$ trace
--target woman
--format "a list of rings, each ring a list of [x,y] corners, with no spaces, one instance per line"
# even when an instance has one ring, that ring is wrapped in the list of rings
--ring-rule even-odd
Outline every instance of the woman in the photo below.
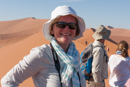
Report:
[[[111,74],[110,73],[109,83],[111,87],[126,87],[124,86],[127,81],[130,77],[130,59],[128,55],[128,48],[129,50],[128,43],[125,41],[120,41],[119,45],[118,43],[116,54],[110,56],[109,60],[109,64],[108,62],[110,70]]]
[[[46,39],[50,41],[51,41],[51,45],[45,45],[45,44],[39,47],[32,49],[29,55],[24,57],[25,58],[21,61],[3,77],[1,81],[2,87],[16,87],[26,79],[32,76],[35,87],[86,87],[84,76],[82,74],[80,70],[79,59],[79,53],[75,46],[75,44],[71,41],[74,40],[75,40],[81,37],[85,29],[85,25],[84,21],[81,17],[77,16],[76,12],[71,8],[71,7],[63,5],[65,6],[59,6],[55,9],[54,10],[51,15],[51,19],[43,25],[43,33]],[[60,64],[57,66],[60,66],[60,70],[58,74],[58,72],[55,58],[58,58]],[[54,50],[56,53],[57,57],[54,56]]]

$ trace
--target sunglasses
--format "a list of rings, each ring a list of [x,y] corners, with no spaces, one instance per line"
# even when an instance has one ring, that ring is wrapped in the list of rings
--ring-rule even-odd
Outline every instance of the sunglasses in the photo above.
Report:
[[[61,22],[57,22],[53,24],[56,24],[56,27],[60,28],[65,28],[68,24],[68,27],[72,30],[76,30],[77,29],[77,25],[75,23],[71,23]]]

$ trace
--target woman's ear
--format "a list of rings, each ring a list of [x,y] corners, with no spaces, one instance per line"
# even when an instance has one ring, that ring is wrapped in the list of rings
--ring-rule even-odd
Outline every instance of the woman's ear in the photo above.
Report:
[[[50,32],[53,36],[54,33],[52,28]]]

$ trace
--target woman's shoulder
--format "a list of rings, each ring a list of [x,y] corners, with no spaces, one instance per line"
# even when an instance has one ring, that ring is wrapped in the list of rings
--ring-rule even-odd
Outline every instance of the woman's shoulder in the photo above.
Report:
[[[115,61],[119,59],[120,58],[122,57],[116,54],[112,54],[109,58],[109,61]]]
[[[44,45],[38,46],[33,48],[32,50],[39,50],[43,51],[47,49],[50,49],[50,46],[46,44],[42,44]]]
[[[44,54],[50,53],[51,51],[51,49],[49,45],[45,44],[44,45],[35,47],[36,48],[32,48],[32,51],[31,49],[30,53],[34,52],[32,53],[40,54],[42,56]]]
[[[121,55],[116,54],[112,54],[109,59],[110,60],[115,60],[113,59],[117,60],[121,60],[130,62],[130,57],[126,57],[126,58]]]
[[[116,54],[112,54],[111,56],[110,54],[110,58],[116,56]]]
[[[122,58],[124,58],[122,55],[114,54],[113,53],[110,57]]]
[[[116,54],[112,54],[111,56],[110,54],[109,60],[110,60],[116,56]]]

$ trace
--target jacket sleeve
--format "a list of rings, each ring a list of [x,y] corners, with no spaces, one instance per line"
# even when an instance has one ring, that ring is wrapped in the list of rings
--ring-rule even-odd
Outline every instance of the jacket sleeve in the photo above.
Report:
[[[93,52],[93,57],[92,68],[92,72],[93,78],[94,80],[97,85],[97,87],[103,87],[104,85],[104,83],[101,76],[102,72],[101,74],[102,69],[103,55],[104,55],[103,50],[102,48],[98,47],[94,49]]]
[[[40,58],[39,50],[37,49],[32,49],[29,55],[26,56],[22,59],[24,60],[22,60],[9,71],[1,80],[1,83],[2,87],[18,87],[20,83],[24,82],[23,81],[37,73],[40,69],[40,63],[39,56]]]

